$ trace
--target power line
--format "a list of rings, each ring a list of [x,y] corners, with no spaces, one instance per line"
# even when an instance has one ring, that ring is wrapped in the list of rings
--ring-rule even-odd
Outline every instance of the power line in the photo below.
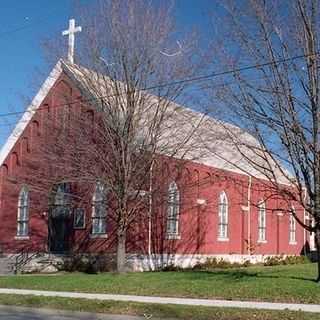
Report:
[[[225,86],[230,86],[238,83],[235,81],[228,81],[230,82],[226,82],[217,84],[210,86],[210,89],[213,89]],[[17,122],[8,122],[0,124],[0,127],[7,128],[9,129],[13,126],[17,124]],[[26,109],[25,111],[19,112],[11,112],[10,115],[16,115],[22,113],[27,112]],[[258,78],[250,79],[256,81],[261,79],[261,77],[256,77]],[[43,109],[37,109],[40,111],[44,111],[48,110],[45,108],[41,108]],[[63,104],[63,106],[68,105],[70,104]],[[26,120],[23,122],[27,122],[30,120]],[[21,120],[20,121],[21,123]]]
[[[189,83],[198,82],[211,79],[217,77],[225,75],[237,73],[250,70],[262,68],[271,65],[276,65],[312,56],[316,56],[320,54],[317,52],[313,54],[308,54],[298,55],[288,58],[280,59],[275,61],[271,61],[259,64],[251,65],[239,68],[213,73],[206,75],[195,77],[178,80],[150,86],[148,87],[138,89],[136,90],[142,91],[146,91],[164,88],[166,87],[180,85],[185,83]],[[68,106],[81,102],[81,103],[94,101],[101,100],[108,98],[116,97],[121,95],[121,92],[116,94],[108,95],[103,95],[98,97],[85,99],[86,100],[77,100],[71,101],[67,103],[59,104],[49,107],[52,108],[57,108],[61,107]],[[28,112],[35,112],[36,110],[12,112],[0,114],[0,118],[11,116],[19,115]],[[45,108],[37,109],[37,111],[48,110]]]
[[[11,34],[19,32],[33,27],[39,24],[39,22],[45,21],[46,22],[47,22],[47,18],[52,16],[55,13],[61,10],[57,9],[54,9],[56,10],[53,10],[48,14],[44,17],[43,16],[35,19],[34,21],[26,25],[17,27],[13,29],[5,31],[0,32],[0,37],[6,36]]]
[[[48,13],[45,17],[39,17],[34,20],[34,21],[27,25],[17,27],[10,30],[0,32],[0,37],[3,36],[9,35],[13,33],[16,33],[35,26],[39,24],[39,22],[43,22],[41,21],[47,22],[47,18],[52,16],[52,15],[61,11],[61,9],[57,8]]]

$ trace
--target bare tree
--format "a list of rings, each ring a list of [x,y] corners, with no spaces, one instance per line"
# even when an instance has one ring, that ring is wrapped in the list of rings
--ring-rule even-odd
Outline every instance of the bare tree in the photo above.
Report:
[[[184,159],[194,147],[198,147],[195,133],[202,122],[202,116],[184,109],[173,101],[183,102],[186,84],[182,82],[166,85],[173,80],[192,76],[196,69],[194,50],[196,44],[193,36],[190,32],[185,40],[174,25],[171,12],[172,8],[141,0],[127,1],[99,1],[95,7],[80,7],[81,23],[83,29],[82,40],[77,50],[76,64],[62,63],[65,73],[76,81],[82,97],[81,101],[69,96],[68,89],[61,90],[61,96],[65,96],[63,101],[51,107],[57,118],[46,122],[46,130],[39,148],[40,158],[45,157],[47,165],[29,182],[39,193],[44,192],[51,186],[62,181],[91,186],[80,192],[78,201],[88,201],[87,193],[92,195],[94,183],[99,182],[105,189],[104,207],[115,226],[117,243],[117,271],[125,271],[126,240],[128,229],[139,219],[147,214],[152,215],[152,199],[154,194],[164,190],[152,173],[158,172],[164,159],[174,159],[178,167],[184,165]],[[49,44],[50,53],[55,52]]]
[[[299,224],[307,230],[316,234],[316,244],[318,255],[318,283],[320,279],[320,129],[319,125],[320,115],[319,94],[320,90],[319,57],[319,0],[277,1],[247,0],[238,2],[225,1],[219,12],[219,17],[213,17],[213,26],[217,25],[217,19],[222,19],[225,28],[220,28],[212,45],[217,66],[229,70],[222,81],[226,84],[209,94],[227,110],[223,118],[244,129],[235,134],[228,126],[222,124],[231,143],[250,166],[245,173],[263,177],[270,188],[289,202],[297,201],[302,205],[310,219],[306,220],[298,216],[295,211],[289,208]],[[250,138],[248,133],[255,138]],[[309,223],[313,220],[314,224]]]

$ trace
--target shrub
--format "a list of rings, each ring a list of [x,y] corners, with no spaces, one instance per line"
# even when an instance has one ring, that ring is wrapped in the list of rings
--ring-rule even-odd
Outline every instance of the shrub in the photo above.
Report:
[[[243,267],[247,267],[252,266],[252,264],[250,260],[245,260],[242,265]]]
[[[285,260],[286,260],[286,264],[299,264],[308,263],[311,261],[307,258],[309,257],[303,256],[287,256]]]
[[[73,272],[77,271],[78,272],[82,272],[90,274],[95,274],[99,272],[109,271],[113,270],[110,261],[112,262],[111,259],[106,260],[104,257],[100,257],[96,255],[92,255],[88,254],[84,255],[80,254],[75,254],[64,259],[64,262],[60,269],[62,271]]]
[[[168,264],[164,266],[161,268],[160,269],[161,271],[168,272],[172,272],[183,271],[184,269],[184,268],[177,266],[171,263],[172,264]]]
[[[71,272],[76,272],[74,271],[89,273],[93,273],[93,267],[94,263],[93,258],[80,255],[74,255],[71,257],[67,257],[64,261],[64,263],[61,269],[64,271]]]
[[[309,262],[308,258],[304,256],[297,256],[293,255],[295,256],[273,256],[267,257],[264,261],[264,266],[287,265],[296,264],[307,263]]]
[[[247,267],[252,265],[250,261],[248,260],[244,261],[243,263],[233,262],[234,263],[225,260],[222,258],[217,258],[213,257],[215,258],[207,258],[205,262],[200,263],[200,262],[195,265],[192,269],[195,270],[200,270],[219,269],[236,268],[243,267]]]
[[[192,268],[184,268],[177,266],[172,263],[166,265],[155,270],[156,271],[172,272],[176,272],[188,270],[197,271],[204,270],[221,269],[238,268],[249,267],[254,265],[258,266],[259,265],[269,266],[284,265],[298,264],[310,262],[308,258],[304,256],[287,256],[281,255],[279,256],[269,256],[265,258],[263,263],[259,263],[253,264],[250,260],[246,260],[242,263],[238,262],[230,262],[221,258],[214,257],[212,258],[208,258],[203,262],[199,262],[195,264]]]
[[[283,263],[284,258],[280,256],[268,256],[270,257],[266,257],[264,261],[264,266],[269,266],[282,265]]]

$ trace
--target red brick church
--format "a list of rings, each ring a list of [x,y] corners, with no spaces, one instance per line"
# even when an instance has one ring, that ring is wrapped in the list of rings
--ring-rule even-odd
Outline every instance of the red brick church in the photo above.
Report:
[[[151,223],[145,217],[136,223],[127,240],[127,261],[134,270],[141,270],[151,268],[161,261],[189,267],[210,257],[222,258],[231,261],[243,261],[262,262],[266,256],[281,255],[297,255],[304,254],[307,247],[313,247],[313,237],[303,230],[289,212],[288,203],[277,196],[270,196],[266,181],[252,168],[252,176],[241,170],[241,165],[248,167],[237,153],[229,149],[224,142],[217,143],[217,153],[187,161],[182,175],[169,174],[171,165],[169,161],[159,177],[167,201],[160,203],[155,202],[153,210],[158,213]],[[70,184],[65,182],[49,187],[46,192],[39,193],[34,185],[30,186],[26,177],[38,176],[40,171],[39,164],[45,168],[48,163],[39,161],[42,156],[39,146],[47,130],[49,121],[59,121],[62,108],[51,108],[66,100],[79,102],[72,105],[73,110],[80,112],[80,101],[86,95],[83,91],[74,65],[61,60],[55,66],[1,150],[0,155],[1,174],[0,179],[0,250],[5,255],[20,256],[21,252],[49,254],[56,256],[75,254],[84,254],[107,255],[115,252],[115,239],[112,223],[108,221],[109,215],[100,208],[105,188],[98,182],[92,189],[92,193],[85,205],[75,205],[69,209],[67,214],[60,216],[50,209],[49,201],[51,190],[55,187],[54,205],[64,205],[64,194],[75,188]],[[302,220],[306,219],[304,211],[298,203],[290,203]],[[215,129],[215,120],[209,119],[207,123]],[[238,157],[238,165],[234,166],[229,162]],[[188,190],[185,186],[187,180],[192,182],[192,186]],[[199,118],[199,114],[188,109],[188,113]]]

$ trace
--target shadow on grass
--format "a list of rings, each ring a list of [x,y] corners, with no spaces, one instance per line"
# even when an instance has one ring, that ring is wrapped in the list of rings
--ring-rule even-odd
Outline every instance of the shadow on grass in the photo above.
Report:
[[[317,282],[316,279],[305,277],[294,276],[274,275],[262,275],[264,274],[257,276],[260,278],[278,279],[287,279],[300,280],[312,282],[316,283]]]
[[[184,274],[187,274],[190,279],[198,279],[196,278],[203,279],[208,278],[208,280],[215,278],[222,278],[227,281],[242,280],[244,281],[255,278],[264,279],[287,279],[307,281],[316,283],[315,278],[301,276],[297,276],[282,274],[275,274],[250,270],[238,269],[235,270],[229,269],[224,270],[220,269],[219,270],[195,271],[189,271]]]

